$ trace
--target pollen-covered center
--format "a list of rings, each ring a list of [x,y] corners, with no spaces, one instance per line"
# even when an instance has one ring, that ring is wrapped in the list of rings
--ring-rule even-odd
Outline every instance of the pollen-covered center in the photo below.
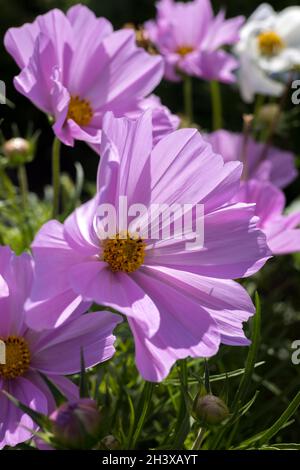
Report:
[[[135,271],[144,263],[145,253],[145,242],[140,237],[132,235],[128,232],[124,235],[117,234],[113,239],[106,239],[103,243],[103,260],[109,264],[110,268],[113,272],[122,272],[131,273]]]
[[[0,377],[3,377],[5,379],[14,379],[25,374],[29,368],[30,362],[31,357],[29,348],[26,341],[22,337],[14,336],[9,336],[6,340],[2,340],[5,344],[5,364],[0,364]]]
[[[185,45],[181,46],[180,46],[176,49],[176,53],[182,56],[183,57],[187,55],[188,54],[192,53],[194,50],[195,49],[191,46]]]
[[[271,57],[275,56],[280,53],[283,48],[285,47],[285,44],[283,40],[276,32],[272,31],[265,31],[267,32],[263,32],[258,35],[258,46],[260,51],[262,55],[269,57]]]
[[[82,99],[78,96],[72,96],[70,100],[68,112],[67,119],[71,119],[75,121],[79,126],[88,126],[91,121],[93,117],[93,111],[90,103],[88,100]]]

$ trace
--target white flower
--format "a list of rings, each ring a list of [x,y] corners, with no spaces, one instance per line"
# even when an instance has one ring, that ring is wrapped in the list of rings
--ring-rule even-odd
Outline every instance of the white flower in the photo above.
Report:
[[[289,7],[278,13],[268,4],[262,4],[257,9],[249,18],[240,32],[240,40],[235,49],[236,54],[238,55],[240,60],[239,83],[243,99],[247,102],[252,102],[256,93],[273,96],[279,96],[283,93],[284,85],[281,81],[275,80],[274,75],[285,73],[300,65],[300,7],[295,6]]]

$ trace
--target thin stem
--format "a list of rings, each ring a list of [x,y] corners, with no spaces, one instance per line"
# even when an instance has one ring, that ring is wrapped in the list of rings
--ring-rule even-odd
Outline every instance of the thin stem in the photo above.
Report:
[[[176,449],[181,448],[190,430],[189,414],[188,409],[189,400],[188,393],[188,370],[187,359],[183,359],[179,361],[178,367],[179,377],[181,392],[179,412],[178,413],[176,427],[174,433],[173,445],[172,448]]]
[[[188,123],[191,124],[193,123],[193,96],[192,79],[189,75],[185,75],[183,84],[184,90],[184,104],[185,114],[188,120]]]
[[[53,218],[57,218],[59,212],[60,190],[60,149],[61,145],[59,140],[55,137],[53,142],[52,155],[52,174],[53,196],[53,210],[52,214]]]
[[[251,132],[253,120],[253,115],[244,115],[243,118],[243,138],[241,156],[241,160],[243,164],[243,169],[242,178],[243,180],[247,180],[249,175],[248,154],[248,148],[249,140],[251,136]]]
[[[128,448],[133,449],[135,448],[143,428],[151,402],[153,392],[154,388],[154,383],[150,382],[145,382],[144,388],[142,394],[138,408],[138,418],[135,424],[135,430],[133,434],[129,439]]]
[[[193,445],[192,450],[200,450],[205,434],[205,430],[204,428],[200,428],[196,439]]]
[[[205,357],[204,359],[204,363],[205,381],[205,388],[207,393],[212,394],[211,386],[210,382],[210,378],[209,367],[208,361]]]
[[[186,359],[182,359],[180,362],[180,376],[182,385],[184,388],[186,392],[188,388],[188,372],[187,361]]]
[[[26,169],[24,165],[20,165],[18,168],[18,179],[21,197],[23,209],[26,210],[28,201],[28,182]]]
[[[213,117],[212,126],[214,131],[215,131],[222,128],[223,126],[223,120],[222,116],[223,114],[222,101],[221,94],[221,90],[219,82],[215,81],[211,81],[210,83],[211,93],[212,113]]]
[[[284,111],[286,104],[287,103],[293,80],[293,73],[291,76],[287,84],[284,92],[282,96],[280,101],[278,110],[273,119],[270,125],[267,138],[262,152],[258,161],[256,167],[263,161],[267,158],[269,151],[271,147],[279,125],[281,117]]]
[[[13,199],[15,196],[15,191],[14,186],[10,179],[3,168],[0,168],[0,195],[4,194],[7,199]]]
[[[254,116],[256,120],[265,102],[265,96],[263,95],[257,94],[259,95],[256,95],[255,103],[254,108]]]

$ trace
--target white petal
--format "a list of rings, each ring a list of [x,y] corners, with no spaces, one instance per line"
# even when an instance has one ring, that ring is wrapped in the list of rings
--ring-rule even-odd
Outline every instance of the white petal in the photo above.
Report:
[[[279,14],[276,23],[276,31],[284,40],[288,47],[300,47],[300,7],[295,6],[291,7],[285,9]]]
[[[241,66],[238,74],[238,78],[242,96],[245,102],[252,102],[256,93],[271,96],[279,96],[283,93],[284,89],[284,85],[281,83],[274,80],[270,79],[266,73],[262,70],[252,61],[245,55],[243,56],[241,62]]]

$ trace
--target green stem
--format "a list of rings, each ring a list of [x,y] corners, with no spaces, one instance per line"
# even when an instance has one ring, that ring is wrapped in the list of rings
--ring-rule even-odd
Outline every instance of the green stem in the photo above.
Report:
[[[20,165],[18,168],[18,178],[20,191],[23,209],[26,210],[28,201],[28,182],[26,169],[24,165]]]
[[[267,158],[269,151],[271,147],[280,123],[281,118],[285,108],[288,101],[291,88],[294,76],[293,72],[287,84],[284,92],[280,100],[279,106],[278,110],[273,119],[268,130],[266,141],[262,152],[256,164],[256,168],[263,161]]]
[[[15,196],[15,191],[14,186],[10,179],[3,168],[0,168],[0,196],[4,195],[7,199],[13,199]]]
[[[61,145],[59,140],[55,137],[53,142],[52,155],[52,174],[53,196],[53,208],[52,217],[57,218],[59,212],[60,190],[60,149]]]
[[[183,84],[184,90],[184,104],[185,114],[188,120],[188,124],[192,124],[193,122],[193,96],[192,79],[189,75],[185,75]]]
[[[196,439],[193,445],[192,450],[200,450],[205,434],[205,430],[204,428],[200,428]]]
[[[243,138],[241,156],[241,160],[243,164],[243,167],[242,180],[247,180],[249,175],[248,149],[249,141],[251,137],[251,133],[253,121],[253,115],[244,115],[243,118]]]
[[[210,83],[211,93],[211,101],[212,105],[213,119],[212,124],[214,132],[215,131],[222,128],[223,127],[223,123],[222,114],[223,114],[222,105],[221,90],[219,82],[215,81],[211,81]]]
[[[188,372],[187,361],[186,359],[182,359],[180,362],[180,376],[182,385],[186,392],[188,389]]]
[[[143,428],[151,402],[154,387],[154,383],[150,382],[145,382],[144,388],[142,394],[138,408],[138,414],[137,412],[138,418],[135,424],[135,430],[133,434],[129,439],[128,448],[131,449],[135,449],[137,443]]]
[[[254,117],[256,120],[265,102],[265,97],[262,95],[259,94],[257,95],[256,96],[254,108]]]
[[[188,370],[187,359],[183,359],[179,361],[179,377],[181,390],[181,394],[179,411],[177,419],[176,427],[174,433],[173,448],[175,449],[182,448],[184,442],[190,430],[190,424],[188,406],[189,402],[188,391]]]

